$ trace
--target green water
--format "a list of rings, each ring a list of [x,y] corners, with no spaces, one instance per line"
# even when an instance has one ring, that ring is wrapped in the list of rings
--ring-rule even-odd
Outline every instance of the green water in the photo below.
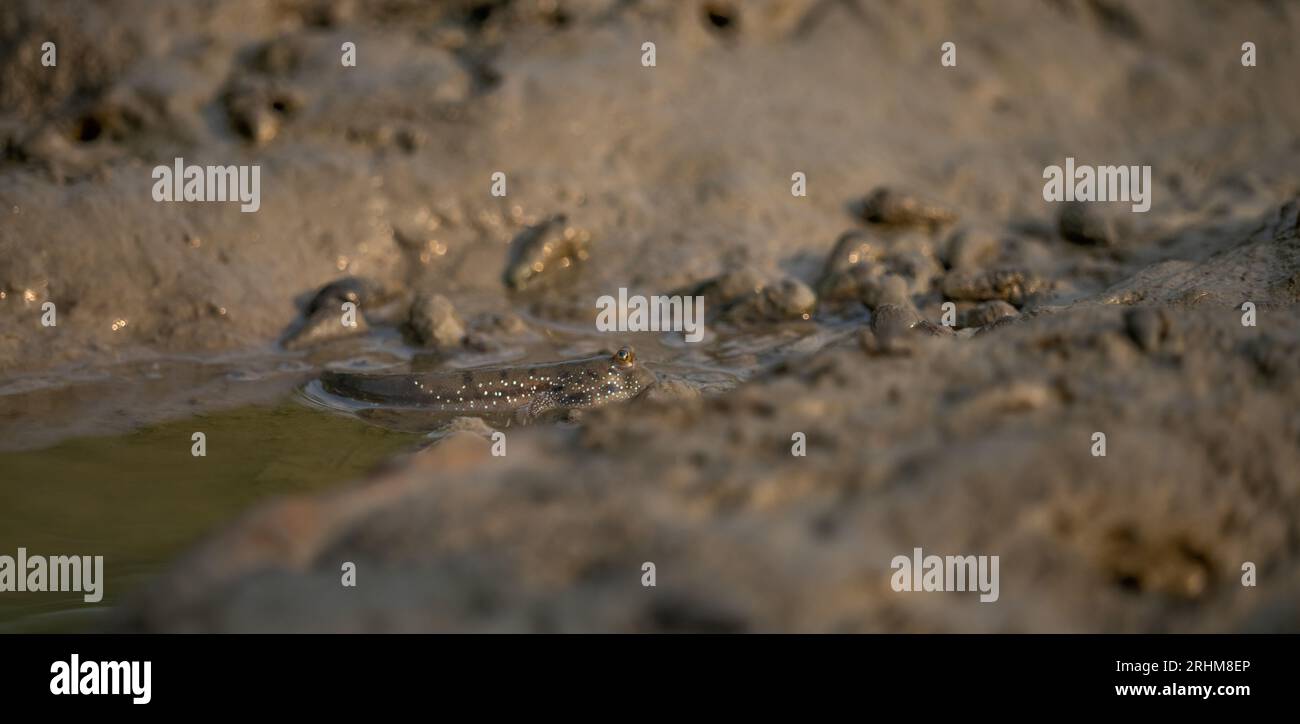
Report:
[[[20,546],[30,555],[104,555],[104,599],[96,604],[84,603],[80,592],[0,592],[0,632],[94,630],[108,609],[200,538],[262,499],[324,488],[357,477],[394,452],[417,445],[422,436],[378,428],[351,417],[323,412],[290,399],[276,406],[251,406],[150,427],[122,436],[72,439],[41,450],[0,453],[0,555],[15,557]],[[206,457],[193,457],[191,435],[198,430],[206,434]]]

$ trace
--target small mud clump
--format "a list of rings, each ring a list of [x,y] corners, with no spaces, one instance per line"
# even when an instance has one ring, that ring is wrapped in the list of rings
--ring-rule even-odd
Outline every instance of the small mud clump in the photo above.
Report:
[[[554,279],[560,273],[586,261],[590,253],[590,232],[568,225],[566,215],[556,215],[545,222],[529,228],[519,234],[512,243],[511,256],[504,273],[504,282],[508,288],[518,291],[537,286],[546,279]]]
[[[1019,315],[1019,311],[1008,302],[1000,300],[984,302],[962,312],[959,318],[959,326],[964,328],[975,327],[981,327],[995,323],[1002,319],[1015,317]]]
[[[1001,300],[1017,306],[1023,305],[1029,296],[1043,291],[1048,287],[1043,280],[1030,272],[1018,269],[997,269],[978,271],[952,271],[943,279],[941,287],[943,295],[947,298],[956,301],[984,301]]]
[[[466,336],[465,325],[457,314],[451,301],[441,294],[421,293],[416,296],[411,305],[407,325],[408,330],[415,343],[421,346],[449,348],[461,345]]]
[[[876,189],[861,202],[859,213],[864,220],[877,224],[893,226],[915,226],[927,228],[935,228],[955,222],[958,217],[956,212],[943,204],[922,195],[890,187],[881,187]]]

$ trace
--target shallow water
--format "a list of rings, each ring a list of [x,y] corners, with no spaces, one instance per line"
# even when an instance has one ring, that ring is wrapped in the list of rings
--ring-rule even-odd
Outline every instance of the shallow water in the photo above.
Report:
[[[84,603],[80,593],[10,592],[0,595],[0,632],[92,629],[107,610],[204,534],[265,498],[328,487],[362,474],[391,453],[420,444],[422,436],[377,427],[346,416],[322,413],[291,396],[274,405],[254,405],[149,427],[125,435],[71,439],[43,449],[0,453],[0,555],[15,556],[20,545],[30,555],[104,555],[104,598],[97,604]],[[191,456],[191,435],[197,430],[206,433],[206,457]]]

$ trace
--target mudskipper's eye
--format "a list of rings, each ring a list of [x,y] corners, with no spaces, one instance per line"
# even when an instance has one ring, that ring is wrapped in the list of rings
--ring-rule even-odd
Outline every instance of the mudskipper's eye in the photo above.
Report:
[[[623,347],[614,354],[614,362],[622,366],[630,366],[635,363],[635,353],[630,347]]]

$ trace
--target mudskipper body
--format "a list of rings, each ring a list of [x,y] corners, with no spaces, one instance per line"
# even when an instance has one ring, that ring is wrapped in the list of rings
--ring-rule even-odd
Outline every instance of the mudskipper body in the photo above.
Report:
[[[327,392],[361,401],[396,407],[412,407],[436,411],[475,413],[509,413],[526,422],[550,410],[587,408],[634,397],[656,380],[654,374],[639,364],[632,348],[625,347],[612,354],[547,364],[470,369],[462,371],[421,374],[367,374],[326,371],[320,381]]]

